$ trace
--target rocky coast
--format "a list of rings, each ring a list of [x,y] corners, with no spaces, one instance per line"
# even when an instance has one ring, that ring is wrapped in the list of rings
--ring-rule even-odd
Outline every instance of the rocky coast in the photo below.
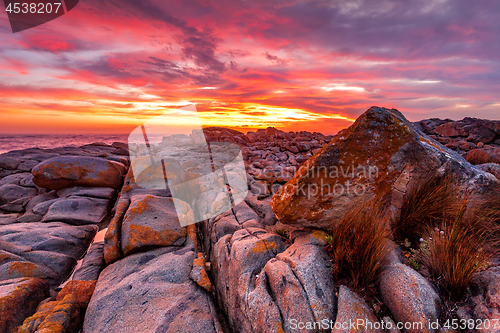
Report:
[[[248,193],[237,205],[194,224],[182,226],[170,189],[140,187],[142,180],[134,177],[128,145],[95,143],[76,148],[28,149],[0,154],[0,333],[25,332],[120,332],[287,332],[398,332],[439,332],[431,323],[445,323],[447,319],[493,321],[500,319],[500,271],[495,258],[486,266],[476,270],[462,298],[452,303],[424,266],[410,261],[415,246],[406,246],[389,232],[386,239],[393,245],[379,272],[380,276],[370,292],[332,274],[335,264],[329,239],[348,212],[375,199],[381,199],[384,208],[377,222],[393,229],[411,195],[432,175],[450,175],[452,191],[482,203],[500,190],[500,122],[470,118],[458,121],[431,119],[410,123],[398,110],[372,107],[360,116],[353,125],[334,136],[307,132],[284,132],[272,127],[245,134],[231,129],[212,127],[203,130],[207,143],[226,142],[239,146],[244,161]],[[191,203],[214,213],[216,197],[205,207],[209,193],[201,185]],[[395,324],[393,328],[346,327],[343,323],[360,320]],[[423,323],[421,328],[396,328],[396,323]],[[196,168],[183,160],[182,166],[196,173]],[[189,173],[181,173],[179,182],[190,180]],[[500,331],[500,322],[496,330],[492,326],[482,332]],[[190,204],[186,204],[184,214],[192,214]]]

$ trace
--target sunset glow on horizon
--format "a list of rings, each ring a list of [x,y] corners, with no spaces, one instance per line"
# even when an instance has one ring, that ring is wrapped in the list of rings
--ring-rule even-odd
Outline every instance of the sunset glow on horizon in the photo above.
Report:
[[[145,121],[176,108],[195,104],[203,126],[225,126],[245,132],[270,126],[285,130],[318,132],[333,134],[348,126],[362,113],[374,105],[398,109],[411,121],[434,117],[460,119],[467,116],[500,120],[500,98],[497,91],[500,81],[499,3],[494,1],[471,2],[446,0],[432,1],[226,1],[204,0],[163,2],[156,0],[90,0],[81,2],[64,16],[35,28],[12,34],[5,11],[0,14],[0,133],[128,133]]]

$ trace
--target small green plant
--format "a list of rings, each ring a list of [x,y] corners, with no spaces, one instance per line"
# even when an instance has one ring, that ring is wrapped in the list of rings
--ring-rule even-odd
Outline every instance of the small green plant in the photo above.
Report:
[[[360,207],[352,209],[346,213],[337,225],[326,238],[327,245],[326,249],[329,254],[333,264],[333,276],[335,281],[344,281],[357,290],[362,290],[369,291],[377,284],[382,270],[387,262],[388,256],[393,247],[387,237],[387,231],[386,227],[382,222],[380,210],[378,205],[371,204],[364,207]]]
[[[278,229],[274,231],[276,232],[275,233],[283,238],[287,240],[289,240],[289,236],[286,230],[284,229]]]
[[[414,270],[419,271],[421,267],[420,264],[417,259],[411,257],[409,258],[408,259],[408,260],[411,266]]]

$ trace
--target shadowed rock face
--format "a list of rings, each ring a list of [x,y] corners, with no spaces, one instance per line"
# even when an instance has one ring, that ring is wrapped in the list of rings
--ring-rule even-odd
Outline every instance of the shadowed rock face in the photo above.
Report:
[[[121,184],[123,176],[126,172],[126,168],[122,163],[108,160],[96,157],[68,156],[62,156],[49,159],[41,163],[34,168],[32,172],[34,177],[33,180],[36,185],[42,187],[55,190],[75,186],[107,187],[117,189]]]
[[[432,174],[439,173],[451,173],[457,176],[459,189],[480,193],[482,188],[498,182],[494,177],[474,167],[458,154],[440,144],[413,127],[398,110],[373,107],[357,119],[355,123],[344,132],[322,148],[299,169],[292,179],[273,196],[271,205],[278,218],[282,223],[313,227],[328,228],[338,222],[349,207],[356,203],[360,204],[374,198],[387,199],[390,203],[388,214],[393,217],[397,216],[406,193]]]

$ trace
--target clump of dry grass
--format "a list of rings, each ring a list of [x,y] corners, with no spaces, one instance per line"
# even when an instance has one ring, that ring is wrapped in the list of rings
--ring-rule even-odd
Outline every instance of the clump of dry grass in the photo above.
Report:
[[[453,300],[460,299],[465,293],[475,272],[488,267],[490,261],[499,254],[499,237],[491,235],[498,235],[499,226],[493,215],[481,211],[479,205],[468,209],[465,201],[457,210],[455,218],[444,222],[440,228],[429,229],[425,238],[426,245],[420,256],[420,260],[427,268],[430,276],[435,282],[443,296]]]
[[[435,175],[425,180],[421,185],[412,192],[408,194],[406,199],[403,204],[399,218],[393,224],[393,235],[396,241],[401,242],[407,239],[413,242],[421,238],[423,234],[429,227],[433,228],[441,225],[443,220],[448,218],[453,215],[456,210],[456,200],[452,186],[453,178],[448,175]]]
[[[326,240],[328,244],[326,248],[329,254],[333,264],[333,276],[336,281],[344,281],[357,290],[370,291],[377,284],[382,270],[387,262],[388,256],[393,247],[387,237],[387,227],[381,222],[379,205],[371,204],[366,206],[353,209],[347,212],[336,227],[332,231]]]
[[[477,165],[487,163],[495,163],[500,164],[500,150],[496,149],[472,149],[472,150],[468,152],[466,156],[466,160],[470,163],[474,165]]]

